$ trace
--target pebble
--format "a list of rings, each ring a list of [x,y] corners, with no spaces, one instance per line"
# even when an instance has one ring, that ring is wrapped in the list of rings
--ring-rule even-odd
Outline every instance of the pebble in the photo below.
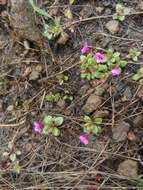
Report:
[[[129,131],[130,125],[127,123],[123,121],[120,121],[119,124],[114,126],[112,130],[112,135],[113,133],[112,137],[114,141],[115,140],[117,142],[123,141],[126,140],[128,131]]]
[[[118,169],[118,173],[122,176],[124,176],[130,179],[134,179],[138,177],[138,163],[135,161],[127,159],[127,160],[124,161],[119,164]]]
[[[105,118],[109,116],[109,111],[107,110],[100,110],[95,112],[92,114],[93,119],[94,118],[99,118],[97,117],[101,118]]]
[[[94,94],[91,94],[87,100],[85,105],[82,107],[82,111],[86,114],[89,114],[98,108],[98,107],[101,103],[102,102],[101,97],[98,96]]]
[[[137,141],[137,137],[131,130],[128,134],[128,140],[132,142],[136,142]]]
[[[126,99],[129,100],[132,98],[132,94],[131,89],[130,87],[127,87],[124,92],[123,94]]]
[[[29,80],[35,80],[39,78],[39,72],[38,72],[34,70],[35,71],[32,71],[29,77]]]
[[[64,34],[60,36],[57,42],[59,44],[65,45],[69,38],[69,35],[68,34],[64,32]]]
[[[134,128],[143,128],[143,115],[138,115],[133,122],[134,124]]]
[[[110,20],[112,21],[107,22],[106,27],[109,31],[111,34],[115,34],[119,31],[120,27],[119,25],[119,21],[114,20]]]

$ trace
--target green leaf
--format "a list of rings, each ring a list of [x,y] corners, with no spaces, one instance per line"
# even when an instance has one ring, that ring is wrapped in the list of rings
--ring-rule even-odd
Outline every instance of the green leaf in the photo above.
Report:
[[[65,17],[69,19],[72,17],[70,10],[67,10],[66,14],[65,12]]]
[[[98,132],[98,125],[97,127],[96,125],[92,127],[92,132],[95,134],[99,133]]]
[[[102,122],[102,118],[95,118],[94,121],[96,124],[101,124]]]
[[[119,20],[122,21],[126,18],[125,17],[124,15],[120,16],[119,15]]]
[[[116,61],[114,57],[110,59],[110,62],[113,63]]]
[[[21,151],[17,150],[19,151],[16,151],[16,153],[17,155],[21,155]]]
[[[136,74],[132,77],[132,79],[137,81],[138,80],[140,79],[140,75]]]
[[[95,77],[99,79],[101,77],[101,73],[99,71],[95,71],[94,74]]]
[[[57,93],[54,95],[55,101],[58,101],[60,97],[60,95],[61,94]]]
[[[46,100],[48,101],[52,101],[53,99],[53,95],[47,94],[45,97]]]
[[[58,128],[54,127],[52,131],[52,134],[55,136],[59,136],[60,134],[60,130]]]
[[[20,167],[18,163],[15,163],[13,168],[19,175],[20,171]]]
[[[46,125],[45,125],[42,130],[42,134],[49,134],[50,133],[52,128],[50,127],[52,126]]]
[[[107,71],[107,66],[105,65],[98,64],[98,69],[97,67],[98,71]]]
[[[119,52],[115,52],[113,55],[113,57],[119,57],[120,55],[120,53]]]
[[[125,61],[120,61],[120,65],[121,67],[125,67],[127,64],[127,62]]]
[[[84,117],[85,122],[86,121],[91,121],[90,117],[86,115]]]
[[[16,154],[14,153],[12,153],[9,158],[10,158],[10,160],[14,162],[16,159]]]
[[[92,79],[91,78],[91,74],[89,72],[86,77],[87,77],[88,80]]]
[[[7,108],[8,111],[12,111],[14,108],[14,106],[13,105],[9,105]]]
[[[55,121],[58,126],[62,124],[64,120],[63,117],[58,117],[53,119],[55,120]]]
[[[45,116],[44,120],[43,121],[44,123],[49,124],[51,123],[53,118],[51,117],[53,116]]]
[[[72,101],[73,100],[73,96],[69,96],[69,100]]]
[[[121,4],[117,4],[116,6],[116,10],[119,11],[120,11],[124,8],[123,7]]]
[[[86,60],[86,56],[82,55],[80,57],[81,62],[82,61]]]
[[[138,61],[138,57],[137,56],[133,56],[135,57],[132,57],[133,61]]]
[[[85,78],[86,76],[85,72],[84,74],[83,72],[81,75],[81,78]]]
[[[72,5],[73,4],[75,0],[70,0],[70,4]]]
[[[124,10],[124,14],[129,14],[130,13],[130,9],[129,8],[125,8]]]
[[[140,68],[139,71],[142,75],[143,72],[143,68]]]
[[[139,56],[141,53],[142,52],[136,52],[136,56]]]
[[[143,79],[140,79],[139,82],[141,85],[143,83]]]
[[[68,80],[68,76],[64,76],[64,80],[67,81]]]
[[[84,133],[88,133],[91,129],[91,127],[92,126],[88,125],[83,128],[84,132]]]
[[[118,19],[118,18],[117,14],[114,14],[112,18],[114,19]]]

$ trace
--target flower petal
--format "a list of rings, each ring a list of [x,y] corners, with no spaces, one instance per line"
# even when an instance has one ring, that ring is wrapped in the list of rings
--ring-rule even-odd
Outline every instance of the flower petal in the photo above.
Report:
[[[111,70],[112,75],[114,76],[118,76],[120,74],[118,66],[115,66],[115,68]]]
[[[87,41],[86,43],[85,41],[83,48],[82,47],[81,52],[82,54],[86,53],[90,53],[91,51],[88,47]]]
[[[83,136],[80,136],[79,138],[81,142],[83,142],[86,146],[88,143],[88,139],[87,139],[89,134],[88,133]]]

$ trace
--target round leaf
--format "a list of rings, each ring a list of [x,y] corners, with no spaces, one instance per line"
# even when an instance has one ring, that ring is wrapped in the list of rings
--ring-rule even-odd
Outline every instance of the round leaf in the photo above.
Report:
[[[102,118],[95,118],[94,121],[96,124],[101,124],[102,122]]]
[[[55,136],[59,136],[60,134],[60,130],[59,129],[55,127],[54,129],[53,127],[52,134]]]
[[[15,161],[16,159],[16,154],[14,153],[10,155],[10,159],[11,161]]]
[[[84,133],[88,133],[91,129],[91,126],[89,125],[87,126],[85,126],[84,129]]]
[[[85,117],[84,115],[84,120],[87,121],[91,121],[90,117],[86,115]]]
[[[137,81],[138,80],[140,79],[140,75],[136,74],[132,77],[132,79]]]
[[[45,123],[50,124],[52,121],[52,116],[45,116],[45,117],[43,121]]]
[[[98,133],[98,126],[93,126],[92,131],[95,135],[96,134]]]
[[[63,117],[58,117],[54,119],[56,123],[58,126],[62,124],[64,120]]]

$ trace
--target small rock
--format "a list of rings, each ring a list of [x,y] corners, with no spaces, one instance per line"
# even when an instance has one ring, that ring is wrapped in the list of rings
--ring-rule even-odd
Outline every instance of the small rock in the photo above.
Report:
[[[57,103],[58,106],[63,109],[65,106],[65,100],[64,99],[60,99]]]
[[[64,33],[64,34],[60,36],[57,42],[59,44],[65,45],[69,38],[69,35],[66,33]]]
[[[102,102],[101,97],[98,96],[94,94],[91,94],[87,100],[86,104],[82,107],[82,109],[85,114],[89,114],[98,108],[98,107],[101,103]]]
[[[105,91],[106,89],[107,91],[108,86],[107,82],[106,84],[99,85],[95,88],[95,92],[94,93],[99,96],[101,96]]]
[[[101,118],[104,118],[109,116],[109,111],[107,110],[100,110],[95,112],[92,114],[93,119],[94,118],[99,118],[97,117]]]
[[[107,8],[105,10],[105,15],[111,15],[111,11],[112,13],[111,9]]]
[[[111,0],[105,0],[103,3],[104,6],[107,7],[111,6],[112,4],[111,5]]]
[[[135,119],[133,123],[134,123],[134,127],[137,128],[143,128],[143,115],[138,115]]]
[[[129,160],[126,160],[119,164],[118,169],[118,173],[121,175],[126,177],[130,179],[134,179],[138,177],[138,163],[135,161],[131,160],[127,159]]]
[[[104,9],[103,7],[96,7],[95,9],[98,15],[102,15],[101,14]]]
[[[131,89],[130,87],[127,87],[124,92],[123,94],[126,99],[129,100],[132,98],[132,94]]]
[[[139,2],[138,6],[141,11],[143,11],[143,1]]]
[[[141,98],[142,100],[143,98],[143,86],[140,86],[138,92],[137,93],[137,97]]]
[[[80,11],[79,15],[83,17],[84,18],[88,18],[92,13],[92,8],[90,4],[88,3],[86,4],[85,4],[83,9]]]
[[[86,84],[84,85],[79,89],[78,94],[81,95],[85,94],[90,87],[90,85]]]
[[[109,21],[106,25],[107,30],[108,29],[111,34],[116,34],[119,30],[120,29],[119,25],[119,21],[113,20]]]
[[[114,126],[112,130],[113,135],[112,138],[117,142],[123,141],[126,140],[128,131],[129,131],[130,125],[127,123],[123,121],[122,120],[119,124]]]
[[[4,111],[3,110],[3,102],[1,98],[0,100],[0,112]]]
[[[39,72],[35,71],[32,71],[32,72],[29,77],[29,80],[35,80],[39,78]]]
[[[128,140],[132,142],[136,142],[137,141],[137,137],[131,130],[128,134]]]
[[[43,66],[39,64],[39,65],[36,66],[35,70],[40,73],[41,71],[42,73],[43,67]]]

